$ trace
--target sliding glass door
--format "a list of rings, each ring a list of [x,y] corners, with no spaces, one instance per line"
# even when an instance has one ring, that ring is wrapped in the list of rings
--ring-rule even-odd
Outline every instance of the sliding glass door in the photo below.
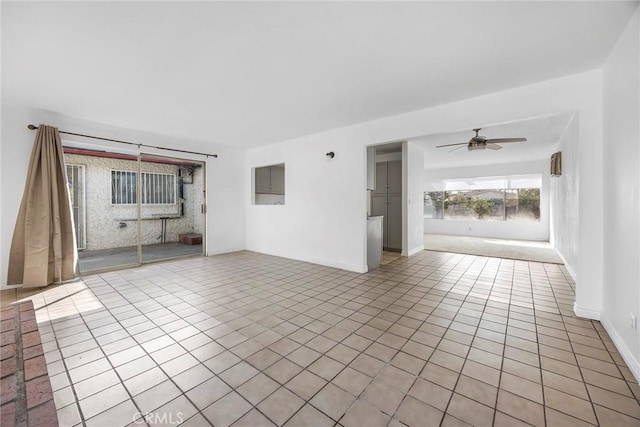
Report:
[[[142,262],[148,262],[166,259],[203,254],[204,218],[202,211],[204,188],[204,167],[202,163],[173,158],[148,155],[144,154],[141,158],[140,166],[141,226]]]
[[[68,184],[74,221],[81,273],[96,272],[134,266],[147,262],[186,256],[200,255],[204,254],[204,216],[201,212],[204,194],[204,163],[172,158],[133,153],[84,149],[64,147]]]

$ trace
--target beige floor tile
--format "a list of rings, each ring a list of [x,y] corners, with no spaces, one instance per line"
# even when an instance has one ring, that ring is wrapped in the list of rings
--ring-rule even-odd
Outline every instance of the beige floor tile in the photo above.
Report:
[[[448,404],[452,394],[453,393],[449,390],[436,384],[421,378],[418,378],[411,388],[408,394],[423,402],[428,404],[444,412]]]
[[[544,417],[544,407],[541,405],[529,400],[499,389],[496,409],[506,414],[536,426],[544,426],[545,422]]]
[[[362,392],[373,379],[349,367],[347,367],[331,381],[332,383],[355,396],[359,396]]]
[[[386,427],[391,417],[383,413],[378,409],[361,400],[357,400],[351,407],[340,421],[340,423],[345,427],[359,427],[363,426],[374,427]]]
[[[407,396],[402,403],[395,416],[398,420],[410,427],[419,427],[424,426],[439,425],[442,419],[444,414],[440,411],[410,396]]]
[[[313,397],[310,401],[312,405],[336,421],[338,421],[356,398],[352,395],[331,384],[327,384],[324,388]]]
[[[304,405],[305,401],[301,399],[283,386],[276,391],[261,402],[257,407],[264,414],[277,425],[282,425],[296,412]]]
[[[201,411],[228,393],[232,390],[230,387],[217,377],[214,377],[210,379],[192,389],[186,393],[187,396]]]
[[[235,390],[247,400],[254,405],[256,405],[272,393],[279,388],[279,384],[275,381],[263,374],[259,373],[251,379],[240,386],[240,387]]]
[[[536,402],[542,404],[544,403],[543,398],[542,386],[539,383],[527,380],[523,378],[504,372],[503,372],[500,379],[500,388],[509,392]]]
[[[294,415],[285,425],[287,427],[331,427],[335,425],[335,421],[325,415],[309,404],[306,404],[303,408]]]
[[[498,389],[497,388],[485,383],[463,375],[461,375],[455,389],[456,393],[477,401],[491,407],[495,407],[496,403]]]
[[[588,427],[594,425],[583,421],[569,415],[555,410],[550,407],[545,408],[547,426],[550,427]]]
[[[599,405],[622,413],[640,420],[640,404],[635,398],[631,398],[594,386],[588,385],[589,394],[593,402]]]
[[[454,393],[446,412],[451,415],[467,423],[477,426],[491,426],[493,422],[494,409],[484,405],[456,393]]]
[[[403,370],[414,375],[418,375],[422,370],[426,364],[425,360],[408,354],[401,351],[397,353],[391,361],[390,364]]]
[[[467,360],[462,371],[462,374],[479,380],[496,387],[500,384],[500,371],[496,369],[483,365],[477,363],[470,360]]]
[[[237,364],[221,373],[218,376],[229,385],[234,388],[238,387],[259,373],[259,371],[247,363],[242,361]]]
[[[423,370],[420,374],[420,378],[421,377],[446,388],[453,390],[457,381],[458,381],[459,373],[455,371],[450,370],[437,364],[429,362],[426,365]]]
[[[291,353],[286,356],[286,358],[303,367],[307,367],[308,366],[322,356],[321,354],[316,351],[306,347],[302,346],[295,350]]]
[[[242,417],[237,422],[232,425],[235,427],[273,427],[277,426],[257,410],[253,409]],[[205,425],[204,423],[201,425]]]
[[[627,427],[638,426],[640,422],[637,418],[630,417],[621,413],[612,410],[598,405],[594,405],[595,410],[600,424],[602,426],[609,427],[607,426],[616,427]]]
[[[341,363],[334,360],[326,356],[322,356],[309,366],[308,370],[321,377],[328,381],[335,377],[345,366]]]
[[[394,413],[404,398],[405,394],[390,387],[380,380],[375,380],[370,384],[368,385],[360,397],[385,413],[391,415]]]
[[[365,354],[361,354],[351,362],[349,366],[371,377],[375,377],[381,370],[385,365],[385,363],[375,358]]]
[[[539,384],[541,383],[541,370],[538,368],[525,363],[506,358],[505,358],[503,362],[502,368],[503,372],[506,372],[511,374]]]
[[[251,405],[238,394],[234,392],[231,392],[212,405],[206,408],[202,413],[208,420],[216,426],[229,426],[241,417],[251,409]]]
[[[304,370],[286,383],[286,387],[302,398],[308,400],[327,384],[327,381],[320,377],[306,370]]]
[[[268,348],[265,348],[247,357],[246,361],[257,369],[262,370],[267,368],[282,358],[282,356]]]
[[[380,373],[377,378],[377,379],[381,380],[402,392],[407,393],[418,376],[412,375],[402,370],[391,365],[387,365]]]
[[[590,402],[547,387],[545,387],[544,392],[545,402],[546,406],[552,408],[593,424],[595,424],[596,420],[591,403]]]
[[[266,369],[264,371],[266,374],[283,385],[300,372],[303,371],[301,367],[286,359],[282,359],[277,362]]]
[[[612,377],[608,375],[585,368],[583,368],[582,371],[584,379],[586,383],[618,393],[630,397],[634,397],[625,381],[619,378]]]

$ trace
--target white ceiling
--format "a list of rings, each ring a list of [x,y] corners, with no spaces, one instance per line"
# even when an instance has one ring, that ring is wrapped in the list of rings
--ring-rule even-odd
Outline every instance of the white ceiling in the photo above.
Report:
[[[2,2],[2,102],[27,106],[122,127],[237,146],[256,146],[479,95],[600,67],[636,7],[638,2],[198,2]]]
[[[423,136],[409,140],[419,144],[425,152],[425,168],[430,169],[518,162],[533,160],[548,159],[552,153],[557,150],[559,140],[565,131],[574,113],[566,113],[557,115],[534,118],[496,125],[483,126],[479,134],[488,138],[499,138],[522,137],[528,138],[526,142],[500,144],[503,148],[497,151],[485,149],[481,150],[468,151],[466,147],[451,152],[455,147],[435,148],[439,145],[467,142],[475,134],[471,129]]]

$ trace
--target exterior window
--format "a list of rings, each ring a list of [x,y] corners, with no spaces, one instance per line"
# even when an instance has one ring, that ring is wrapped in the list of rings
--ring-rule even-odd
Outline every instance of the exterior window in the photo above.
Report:
[[[142,198],[141,203],[145,205],[164,205],[176,203],[176,174],[150,173],[144,172],[141,174]],[[137,204],[137,172],[127,171],[111,170],[111,192],[112,204],[123,205]]]
[[[501,221],[540,221],[540,199],[541,175],[522,175],[518,176],[447,180],[443,181],[443,191],[424,192],[424,218],[441,219],[455,219]]]

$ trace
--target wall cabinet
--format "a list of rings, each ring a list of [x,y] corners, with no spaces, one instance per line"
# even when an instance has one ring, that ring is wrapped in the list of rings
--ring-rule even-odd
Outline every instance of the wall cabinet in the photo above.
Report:
[[[376,156],[375,147],[368,147],[367,150],[367,190],[375,190],[376,166]]]
[[[372,200],[372,216],[383,216],[383,249],[399,251],[402,249],[402,164],[399,159],[398,161],[380,162],[376,164],[376,186]]]
[[[284,164],[274,165],[257,168],[255,168],[255,194],[269,194],[284,195],[285,190],[284,169]]]
[[[402,190],[402,162],[399,160],[393,161],[379,162],[376,164],[375,181],[375,187],[374,194],[380,195],[389,193],[394,194],[401,194]]]

